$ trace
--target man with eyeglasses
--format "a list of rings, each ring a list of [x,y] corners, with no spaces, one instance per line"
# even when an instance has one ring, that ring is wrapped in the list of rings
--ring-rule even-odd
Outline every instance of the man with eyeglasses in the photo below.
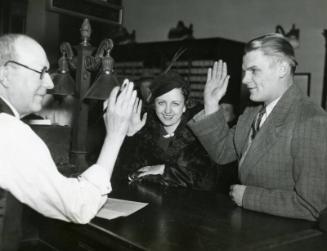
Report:
[[[43,48],[33,39],[25,35],[9,34],[0,37],[0,188],[8,191],[16,198],[42,214],[52,218],[79,223],[86,223],[93,218],[105,202],[108,194],[111,190],[110,180],[117,155],[128,129],[128,124],[136,97],[132,82],[126,82],[126,86],[118,96],[118,87],[114,88],[110,95],[108,108],[104,116],[107,132],[101,152],[96,163],[90,167],[77,178],[67,178],[59,173],[47,147],[41,139],[25,124],[20,120],[23,116],[42,110],[42,101],[48,89],[53,88],[53,83],[48,73],[49,63]]]
[[[40,74],[40,78],[41,80],[43,79],[45,74],[48,73],[48,68],[46,67],[42,67],[44,68],[40,71],[34,69],[29,67],[29,66],[23,64],[13,60],[9,60],[3,65],[6,66],[10,63],[18,65],[27,69],[35,72]]]

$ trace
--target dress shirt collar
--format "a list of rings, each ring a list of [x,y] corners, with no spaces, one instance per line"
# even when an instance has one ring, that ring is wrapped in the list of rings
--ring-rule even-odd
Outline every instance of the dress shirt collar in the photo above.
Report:
[[[266,106],[266,113],[267,117],[268,117],[270,113],[271,113],[273,109],[277,104],[281,97],[278,98],[270,103]]]
[[[261,127],[272,111],[277,104],[281,97],[280,97],[276,99],[267,105],[265,109],[266,110],[264,114],[260,123],[260,126],[258,127]]]
[[[16,109],[15,109],[7,99],[0,95],[0,97],[7,106],[11,109],[13,113],[16,118],[20,119],[20,116]]]

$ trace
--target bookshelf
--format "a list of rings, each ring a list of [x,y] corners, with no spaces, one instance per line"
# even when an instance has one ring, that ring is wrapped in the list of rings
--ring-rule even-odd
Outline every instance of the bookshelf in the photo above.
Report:
[[[221,38],[209,38],[205,39],[197,39],[177,41],[150,42],[144,43],[138,43],[122,45],[113,48],[112,55],[116,62],[114,69],[116,74],[121,78],[128,78],[134,81],[140,78],[146,73],[154,76],[159,74],[167,67],[174,55],[178,50],[185,49],[185,51],[171,69],[181,74],[189,84],[191,89],[190,98],[199,102],[203,102],[203,90],[207,75],[207,69],[213,65],[214,61],[221,59],[227,62],[228,66],[228,70],[231,77],[226,96],[224,97],[224,101],[233,104],[238,114],[242,109],[243,105],[241,96],[242,60],[243,51],[244,47],[244,43]]]

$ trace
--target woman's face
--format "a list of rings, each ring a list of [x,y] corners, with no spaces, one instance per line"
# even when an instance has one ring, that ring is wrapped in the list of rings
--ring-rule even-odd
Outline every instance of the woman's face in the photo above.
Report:
[[[181,120],[182,115],[185,110],[186,110],[185,103],[185,99],[182,93],[182,92],[181,88],[176,88],[160,96],[155,99],[155,111],[157,116],[161,122],[165,127],[169,127],[171,126],[178,125]]]

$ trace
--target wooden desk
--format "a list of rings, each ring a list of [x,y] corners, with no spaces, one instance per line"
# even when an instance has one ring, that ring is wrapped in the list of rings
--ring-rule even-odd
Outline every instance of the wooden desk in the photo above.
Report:
[[[285,245],[279,246],[268,250],[275,251],[322,251],[327,250],[327,234],[321,234],[323,235],[318,235],[311,238],[307,238],[299,241],[286,243]]]
[[[320,237],[322,233],[315,229],[315,224],[307,221],[290,219],[257,213],[242,209],[234,205],[227,195],[202,192],[180,189],[166,188],[150,185],[132,185],[122,186],[109,196],[142,202],[149,202],[148,206],[128,217],[108,221],[96,217],[90,224],[83,226],[71,224],[65,224],[51,220],[45,220],[42,225],[40,235],[42,239],[63,250],[172,250],[266,250],[270,249],[277,250],[282,247],[302,241]]]

